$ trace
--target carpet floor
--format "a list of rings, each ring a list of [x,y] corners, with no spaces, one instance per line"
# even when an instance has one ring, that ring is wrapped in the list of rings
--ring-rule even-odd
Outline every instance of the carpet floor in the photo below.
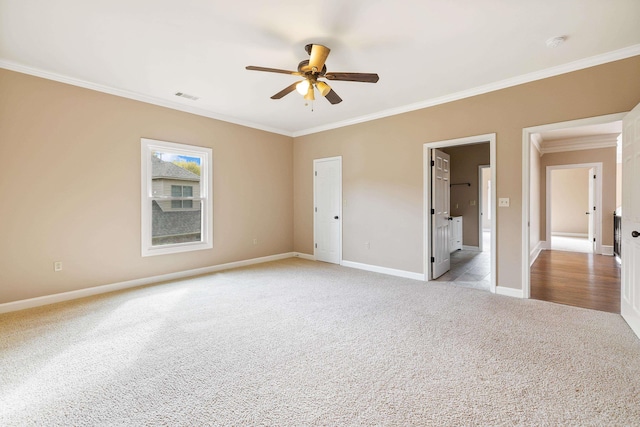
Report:
[[[611,426],[640,425],[640,343],[619,315],[533,300],[521,300],[443,283],[427,283],[295,258],[0,315],[0,426],[58,425],[291,426],[549,425]]]

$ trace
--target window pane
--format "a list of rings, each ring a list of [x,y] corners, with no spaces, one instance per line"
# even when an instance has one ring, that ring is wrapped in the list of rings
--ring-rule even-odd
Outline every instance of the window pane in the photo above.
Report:
[[[171,185],[171,196],[174,197],[182,197],[182,187],[177,185]]]
[[[189,200],[186,200],[182,202],[182,207],[186,209],[191,209],[193,206],[193,201]]]
[[[152,246],[191,242],[198,242],[202,241],[201,232],[201,201],[195,201],[196,210],[163,210],[157,201],[152,201]],[[194,201],[184,201],[189,203],[193,206]]]
[[[193,197],[193,187],[189,186],[183,186],[182,189],[182,196],[185,197]]]
[[[178,209],[182,208],[182,201],[178,200],[172,200],[171,203],[171,208],[174,209]]]

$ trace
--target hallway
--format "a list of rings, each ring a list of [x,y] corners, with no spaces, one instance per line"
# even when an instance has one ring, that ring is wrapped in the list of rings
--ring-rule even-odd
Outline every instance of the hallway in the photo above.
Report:
[[[531,286],[531,298],[591,309],[615,313],[620,313],[620,284],[621,272],[620,266],[615,257],[573,252],[546,250],[540,253],[530,270]]]

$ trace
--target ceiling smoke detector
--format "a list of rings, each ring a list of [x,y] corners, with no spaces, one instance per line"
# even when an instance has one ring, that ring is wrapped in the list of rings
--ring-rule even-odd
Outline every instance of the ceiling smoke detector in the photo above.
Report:
[[[567,36],[557,36],[555,37],[550,38],[546,41],[546,45],[550,48],[555,48],[559,46],[566,41]]]

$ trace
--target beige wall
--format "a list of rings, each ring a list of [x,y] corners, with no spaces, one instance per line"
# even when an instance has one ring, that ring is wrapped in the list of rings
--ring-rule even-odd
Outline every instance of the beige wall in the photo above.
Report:
[[[591,163],[596,163],[601,162],[603,165],[603,180],[602,184],[603,188],[602,201],[602,245],[613,246],[613,213],[615,209],[616,161],[616,147],[609,148],[573,151],[557,153],[548,153],[541,157],[541,168],[540,185],[541,191],[540,204],[541,226],[541,239],[545,239],[546,233],[546,166],[552,166]]]
[[[443,148],[442,150],[450,155],[450,179],[452,184],[468,183],[472,185],[452,185],[450,194],[451,216],[463,216],[463,245],[479,247],[479,207],[481,203],[478,199],[479,195],[479,165],[488,165],[490,161],[490,143],[469,145]]]
[[[497,136],[497,197],[510,197],[510,208],[497,208],[497,285],[521,289],[522,185],[522,128],[545,124],[628,111],[640,102],[640,57],[635,57],[437,106],[337,129],[294,138],[294,250],[305,253],[313,253],[312,176],[312,159],[343,155],[343,193],[347,203],[343,213],[343,259],[423,274],[423,143],[496,132]],[[372,242],[369,250],[363,245],[367,241]],[[383,75],[380,84],[385,84]]]
[[[588,235],[589,219],[585,212],[589,211],[589,168],[574,168],[570,169],[560,169],[552,170],[551,175],[551,230],[552,234],[579,234]]]
[[[531,143],[530,146],[530,174],[529,185],[530,189],[529,198],[529,215],[530,213],[529,224],[530,228],[529,233],[529,247],[530,253],[535,250],[540,242],[545,240],[544,236],[540,235],[541,226],[540,203],[540,153],[535,144]]]
[[[497,132],[497,197],[510,197],[511,207],[497,209],[497,285],[521,289],[521,170],[522,128],[531,126],[628,111],[640,101],[640,57],[636,57],[412,112],[294,139],[0,69],[0,154],[3,161],[0,178],[0,303],[291,251],[313,253],[312,160],[318,158],[343,155],[343,195],[345,199],[343,231],[343,259],[414,272],[423,273],[423,143]],[[140,257],[140,137],[205,146],[213,148],[214,208],[214,249],[195,252],[144,258]],[[63,272],[53,273],[53,261],[63,261]],[[258,237],[260,244],[253,246],[253,237]],[[363,242],[371,242],[367,251]]]
[[[291,251],[293,235],[292,172],[292,138],[261,131],[0,69],[0,200],[0,303],[186,270]],[[214,248],[210,250],[142,258],[140,244],[140,137],[209,147],[213,149]],[[63,261],[63,271],[54,274],[53,261]],[[253,246],[253,237],[259,238],[259,245]]]

